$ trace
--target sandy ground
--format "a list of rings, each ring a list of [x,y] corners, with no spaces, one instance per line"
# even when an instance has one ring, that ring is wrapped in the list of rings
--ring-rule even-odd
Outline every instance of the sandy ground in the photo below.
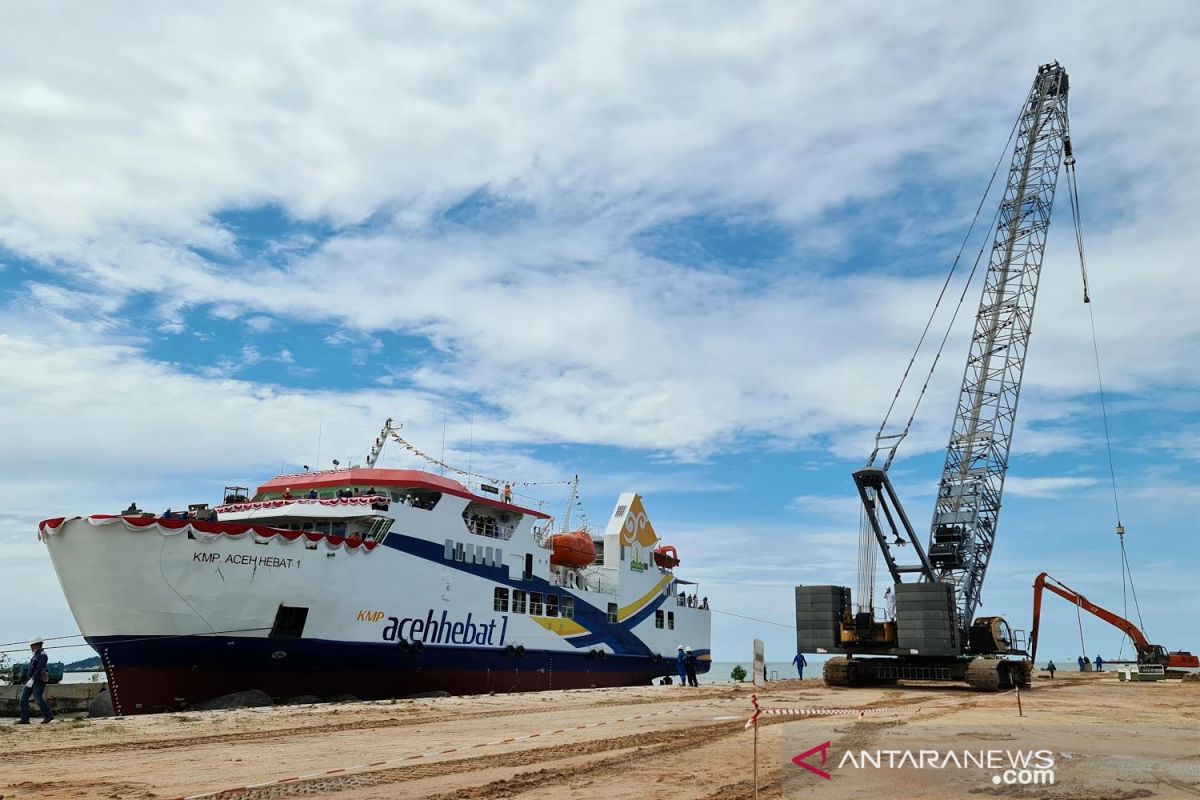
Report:
[[[671,686],[264,709],[57,722],[48,726],[0,727],[0,796],[5,800],[55,798],[168,798],[220,792],[217,797],[244,800],[326,797],[353,800],[404,798],[600,798],[618,800],[753,798],[753,733],[745,730],[752,686],[711,686],[693,689]],[[1000,796],[1092,800],[1196,797],[1200,792],[1200,683],[1119,684],[1114,675],[1060,674],[1056,681],[1041,679],[1021,696],[1025,716],[1018,716],[1015,695],[987,695],[936,685],[831,690],[817,681],[774,681],[759,695],[763,708],[874,708],[865,716],[764,717],[758,738],[761,797],[947,798]],[[1055,753],[1054,786],[993,785],[991,771],[975,769],[859,769],[837,765],[845,751],[910,750],[1048,749]],[[790,755],[829,740],[828,781],[789,763]],[[300,778],[255,788],[253,784]]]

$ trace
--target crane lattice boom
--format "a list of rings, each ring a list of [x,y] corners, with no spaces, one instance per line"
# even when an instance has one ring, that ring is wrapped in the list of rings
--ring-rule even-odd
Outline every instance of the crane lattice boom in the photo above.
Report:
[[[1040,67],[1018,123],[1016,143],[1000,210],[983,290],[933,516],[929,553],[935,579],[956,585],[961,625],[969,625],[975,614],[994,543],[1040,273],[1060,165],[1069,146],[1067,107],[1069,82],[1065,69],[1056,63]]]

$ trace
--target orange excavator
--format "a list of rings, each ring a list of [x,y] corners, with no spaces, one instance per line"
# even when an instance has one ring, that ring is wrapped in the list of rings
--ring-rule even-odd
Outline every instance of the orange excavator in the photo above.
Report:
[[[1038,575],[1033,585],[1033,618],[1029,641],[1031,660],[1035,660],[1037,647],[1042,595],[1043,588],[1047,589],[1083,610],[1096,616],[1123,631],[1132,641],[1136,649],[1138,664],[1159,664],[1168,669],[1200,668],[1200,658],[1186,651],[1167,652],[1163,646],[1150,644],[1141,630],[1130,621],[1090,602],[1082,595],[1043,572]]]

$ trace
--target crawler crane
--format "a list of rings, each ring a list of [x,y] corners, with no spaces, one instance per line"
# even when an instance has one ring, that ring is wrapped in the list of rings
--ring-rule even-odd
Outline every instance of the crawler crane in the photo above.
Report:
[[[873,587],[875,546],[882,555],[894,584],[894,610],[878,616],[870,595],[853,604],[849,586],[796,586],[797,643],[799,652],[840,654],[826,662],[824,676],[827,685],[887,683],[905,679],[965,681],[979,691],[1028,684],[1031,669],[1020,638],[1000,616],[974,617],[993,548],[1040,272],[1060,165],[1073,166],[1067,114],[1068,74],[1057,62],[1041,66],[1015,126],[1015,144],[995,228],[984,284],[933,516],[928,547],[922,545],[887,474],[897,447],[908,431],[885,435],[886,417],[867,465],[853,474],[864,512],[859,553],[870,551],[869,584]],[[903,546],[911,556],[904,564],[896,557]]]

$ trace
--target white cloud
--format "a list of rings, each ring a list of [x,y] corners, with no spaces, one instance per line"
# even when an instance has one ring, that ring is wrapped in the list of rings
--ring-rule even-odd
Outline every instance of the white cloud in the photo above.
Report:
[[[1024,477],[1017,475],[1012,475],[1005,480],[1005,492],[1010,496],[1036,498],[1041,499],[1059,497],[1072,490],[1094,486],[1099,483],[1098,479],[1086,477],[1057,476],[1037,477]]]
[[[1036,64],[1058,51],[1074,75],[1076,141],[1088,200],[1120,221],[1090,233],[1093,281],[1111,388],[1133,392],[1193,379],[1173,366],[1200,354],[1200,319],[1184,299],[1197,282],[1190,255],[1200,244],[1189,224],[1200,166],[1185,132],[1199,81],[1154,81],[1167,71],[1195,69],[1182,40],[1149,15],[1104,14],[1007,32],[1004,13],[974,10],[951,15],[766,4],[750,15],[714,5],[662,10],[633,5],[458,11],[435,5],[385,14],[363,7],[335,12],[263,4],[193,16],[154,7],[135,18],[97,17],[63,29],[61,53],[30,52],[48,12],[30,8],[12,18],[0,102],[12,119],[0,141],[0,166],[14,178],[0,188],[0,240],[17,252],[47,260],[111,299],[142,290],[157,293],[167,332],[181,331],[178,309],[206,303],[217,318],[284,316],[336,324],[358,337],[393,329],[431,338],[445,359],[412,374],[428,390],[485,393],[521,430],[699,455],[734,443],[745,430],[800,441],[831,434],[838,454],[861,453],[933,295],[936,278],[829,276],[853,229],[825,216],[852,200],[883,197],[900,183],[978,176],[990,161]],[[697,210],[745,215],[748,208],[797,237],[787,271],[704,272],[640,256],[630,248],[635,233]],[[1065,209],[1059,209],[1030,361],[1024,424],[1036,409],[1093,386],[1086,323],[1070,261]],[[237,258],[234,236],[213,220],[221,209],[275,203],[295,218],[337,225],[380,220],[364,230],[342,232],[313,253],[314,237],[293,233],[267,247],[284,261],[259,262],[251,251],[236,271],[201,258],[196,247]],[[451,233],[428,225],[432,213],[482,188],[525,213],[493,233]],[[953,340],[924,416],[908,447],[937,449],[951,405],[965,327]],[[891,210],[906,242],[959,226],[946,219],[922,221]],[[1104,190],[1137,174],[1137,205],[1115,207]],[[1069,448],[1073,433],[1018,436],[1017,447]],[[1103,56],[1105,42],[1149,54],[1133,65]],[[94,55],[104,31],[123,40],[121,54]],[[226,358],[212,374],[234,374],[239,362]],[[1154,107],[1153,136],[1136,112]]]
[[[1198,376],[1178,366],[1200,361],[1197,271],[1200,79],[1186,2],[1130,10],[1114,2],[1090,14],[1029,3],[1002,8],[764,3],[751,9],[704,2],[662,6],[618,2],[588,5],[423,6],[216,4],[194,12],[149,4],[130,16],[82,5],[66,25],[52,4],[11,9],[0,32],[0,245],[43,271],[11,282],[14,312],[0,317],[0,403],[20,423],[6,439],[15,504],[30,513],[61,496],[30,475],[61,475],[80,510],[98,498],[78,490],[120,455],[127,466],[104,502],[162,476],[231,468],[257,472],[312,460],[317,430],[324,429],[323,459],[360,453],[384,416],[402,416],[433,442],[446,412],[458,455],[469,435],[463,418],[475,412],[475,437],[493,453],[480,469],[561,474],[520,450],[536,443],[581,442],[651,450],[677,461],[702,462],[714,453],[813,447],[861,460],[935,293],[944,247],[929,247],[915,269],[912,247],[962,228],[1037,64],[1058,55],[1073,74],[1072,108],[1098,328],[1107,386],[1121,399],[1161,406],[1196,391]],[[1031,456],[1094,447],[1096,410],[1078,402],[1095,385],[1087,314],[1080,302],[1064,195],[1059,198],[1030,353],[1015,452]],[[637,252],[638,234],[697,213],[767,224],[786,238],[778,263],[737,267],[712,256],[702,267]],[[327,344],[347,347],[395,390],[304,392],[232,379],[248,365],[274,360],[312,375],[295,344],[265,341],[276,320],[332,326]],[[209,318],[247,328],[256,341],[195,377],[145,358],[143,335],[179,335],[199,307]],[[946,445],[975,290],[904,452],[933,452]],[[219,222],[221,211],[278,207],[294,228],[264,242],[240,240]],[[437,214],[481,191],[493,200],[495,219],[455,226]],[[1087,487],[1087,477],[1013,479],[1009,491],[1039,496]],[[386,332],[429,340],[420,356],[383,347]],[[869,273],[844,275],[846,252],[868,239]]]

